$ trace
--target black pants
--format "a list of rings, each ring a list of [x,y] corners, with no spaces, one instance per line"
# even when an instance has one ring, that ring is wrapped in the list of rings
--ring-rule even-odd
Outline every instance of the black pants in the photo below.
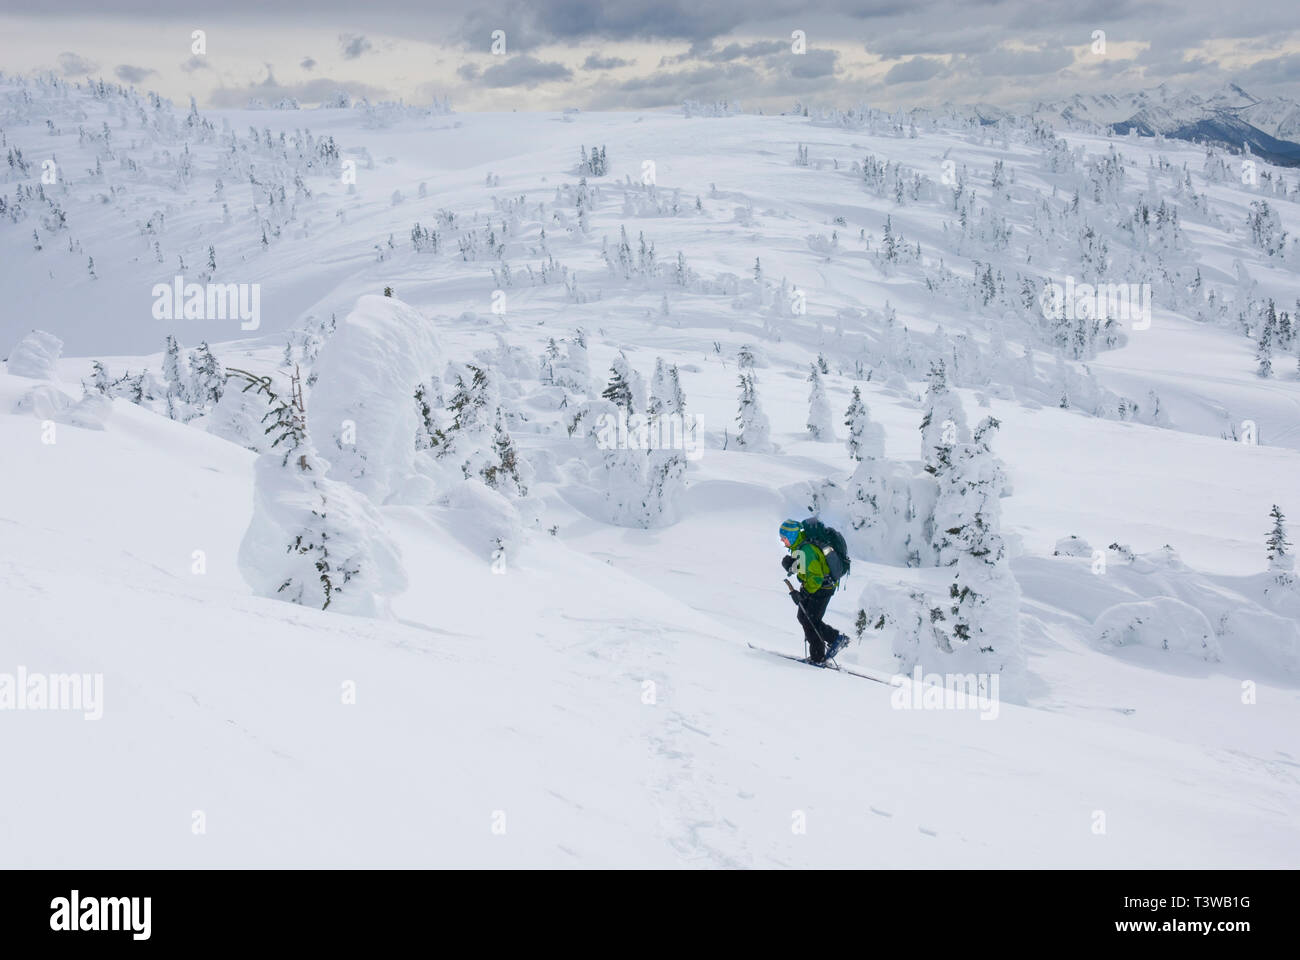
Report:
[[[801,588],[798,594],[800,607],[797,618],[803,629],[812,660],[821,662],[825,657],[828,642],[834,639],[837,633],[831,626],[824,623],[823,618],[828,605],[834,593],[834,588],[824,586],[815,593],[811,594]]]

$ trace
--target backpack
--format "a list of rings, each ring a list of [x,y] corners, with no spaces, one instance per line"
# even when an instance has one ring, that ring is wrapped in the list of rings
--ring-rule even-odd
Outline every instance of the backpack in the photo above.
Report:
[[[802,528],[805,538],[823,552],[833,580],[837,582],[849,574],[851,563],[846,543],[842,535],[833,528],[825,525],[813,516],[802,522]]]

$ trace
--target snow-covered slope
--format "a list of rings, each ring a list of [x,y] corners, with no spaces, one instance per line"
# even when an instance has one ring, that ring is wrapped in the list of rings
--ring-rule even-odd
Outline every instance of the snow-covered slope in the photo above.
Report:
[[[0,217],[0,341],[21,344],[0,374],[0,672],[103,674],[102,719],[71,711],[0,710],[6,769],[39,771],[0,803],[0,858],[15,865],[1294,866],[1299,856],[1300,601],[1264,555],[1270,508],[1300,512],[1297,343],[1278,326],[1299,296],[1295,175],[1260,164],[1261,180],[1243,184],[1232,159],[1179,143],[1045,131],[1031,120],[918,122],[869,111],[810,116],[458,115],[396,108],[184,114],[117,89],[0,85],[5,210]],[[994,663],[998,700],[979,709],[920,709],[937,691],[909,678],[892,687],[771,657],[748,643],[798,655],[803,647],[778,562],[777,525],[816,510],[846,532],[855,564],[828,617],[855,640],[839,661],[886,675],[916,663],[931,676]],[[964,660],[907,618],[965,578],[974,543],[998,550],[999,597],[997,659]],[[1106,327],[1046,315],[1041,291],[1068,276],[1080,283],[1152,283],[1151,314]],[[653,401],[690,415],[692,445],[649,453],[601,445],[594,422],[624,402],[615,381],[639,414]],[[260,284],[258,328],[227,317],[158,318],[155,288],[182,272],[189,283]],[[923,470],[922,415],[963,409],[968,435],[942,441],[954,466]],[[854,388],[883,435],[883,456],[857,464],[844,445]],[[967,494],[1001,516],[984,540],[922,529],[927,515],[962,518]],[[812,369],[830,405],[835,437],[814,440],[808,427]],[[736,422],[743,375],[769,423],[765,444],[752,408]],[[609,171],[577,164],[603,145]],[[56,159],[57,182],[41,184],[42,160]]]

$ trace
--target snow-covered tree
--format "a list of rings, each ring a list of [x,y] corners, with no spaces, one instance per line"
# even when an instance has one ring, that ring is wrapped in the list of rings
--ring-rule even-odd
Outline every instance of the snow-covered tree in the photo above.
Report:
[[[319,465],[313,466],[315,452],[309,441],[307,432],[306,415],[299,376],[296,371],[292,378],[289,396],[277,395],[264,388],[260,391],[267,394],[270,409],[265,412],[263,419],[272,450],[279,449],[282,467],[289,467],[291,460],[298,471],[307,472],[317,469]]]
[[[1270,300],[1265,312],[1265,316],[1258,339],[1256,358],[1258,365],[1257,371],[1259,376],[1263,378],[1268,378],[1272,376],[1272,356],[1274,340],[1277,335],[1277,314],[1272,300]]]
[[[650,526],[663,526],[676,521],[675,502],[679,493],[684,489],[687,460],[685,453],[685,431],[691,426],[686,421],[685,397],[681,386],[677,366],[665,364],[661,358],[657,358],[648,404],[652,420],[649,427],[651,436],[663,442],[662,448],[648,450],[646,501]],[[663,423],[658,418],[674,418],[676,422]],[[677,447],[679,428],[682,445]]]
[[[625,356],[620,353],[613,361],[610,369],[611,373],[610,378],[601,396],[629,415],[635,412],[635,408],[632,381],[632,373]]]
[[[205,340],[189,356],[191,399],[194,404],[203,409],[210,408],[219,402],[225,390],[226,373]]]
[[[590,395],[593,388],[592,378],[586,340],[583,332],[580,328],[571,339],[565,340],[565,355],[553,362],[552,373],[555,384],[574,394],[583,395]]]
[[[288,395],[277,393],[256,377],[256,393],[267,401],[266,430],[272,446],[254,464],[254,514],[240,547],[241,573],[259,595],[306,606],[372,616],[380,612],[378,596],[400,592],[406,585],[397,549],[384,532],[382,517],[362,494],[326,477],[329,466],[317,453],[309,435],[299,376],[295,370]]]
[[[1000,515],[1000,505],[987,503],[988,499],[999,500],[1006,472],[999,461],[991,452],[990,439],[1001,423],[993,417],[986,417],[977,428],[972,441],[955,444],[950,448],[948,468],[938,473],[938,497],[934,512],[932,540],[938,564],[945,567],[955,564],[961,551],[976,548],[971,546],[977,536],[983,535],[990,517],[995,518]],[[986,537],[1000,549],[1000,538],[995,529]]]
[[[469,476],[478,472],[470,461],[491,446],[490,436],[498,406],[497,393],[486,370],[472,363],[455,376],[453,393],[447,404],[447,410],[451,415],[451,421],[445,428],[435,429],[429,444],[438,459],[462,463],[464,476]]]
[[[934,525],[940,564],[956,568],[948,600],[951,651],[966,653],[961,662],[967,669],[983,664],[986,672],[1000,672],[1021,657],[1018,622],[1019,588],[1009,568],[1006,544],[1001,533],[1000,494],[1002,467],[990,447],[990,440],[1000,423],[988,416],[978,426],[972,441],[960,443],[953,449],[951,468],[940,475],[938,499],[935,506]]]
[[[854,386],[852,399],[846,414],[845,424],[848,428],[847,448],[852,460],[859,461],[865,458],[876,458],[884,456],[884,431],[881,425],[871,421],[868,407],[861,397],[860,387]]]
[[[647,490],[646,500],[647,526],[652,527],[664,526],[673,523],[677,519],[675,505],[678,494],[684,489],[687,460],[682,450],[670,448],[648,451],[646,476]]]
[[[553,383],[555,366],[562,356],[560,348],[554,337],[550,337],[538,361],[539,379],[545,383]]]
[[[860,461],[844,487],[828,483],[824,503],[826,509],[843,512],[848,518],[847,529],[843,529],[851,554],[879,562],[915,567],[931,564],[933,553],[927,533],[927,525],[932,513],[936,484],[928,475],[916,475],[910,465],[882,457],[867,456]]]
[[[650,416],[658,416],[672,412],[673,400],[670,370],[661,357],[657,357],[653,374],[651,380],[647,411]]]
[[[660,449],[653,438],[660,436],[653,427],[645,431],[639,429],[640,416],[630,416],[611,399],[599,399],[588,402],[583,417],[590,422],[589,440],[600,453],[600,469],[594,473],[597,488],[603,495],[607,520],[616,525],[645,528],[662,526],[672,523],[676,518],[674,502],[684,485],[686,459],[682,451],[672,447]],[[627,429],[619,428],[620,422],[627,424]]]
[[[594,147],[589,156],[584,146],[581,146],[581,160],[579,164],[579,171],[586,175],[598,177],[606,175],[608,167],[604,145],[598,149]]]
[[[94,390],[100,394],[108,397],[113,389],[106,369],[102,362],[98,361],[94,361],[92,365],[92,385]]]
[[[637,369],[629,364],[627,367],[628,385],[631,391],[633,405],[637,411],[645,411],[648,406],[648,390],[646,380]]]
[[[1293,545],[1286,538],[1285,517],[1279,506],[1275,504],[1269,514],[1273,524],[1266,541],[1269,571],[1278,580],[1289,579],[1295,567],[1295,558],[1289,548]]]
[[[809,397],[809,410],[807,426],[813,440],[834,441],[833,417],[817,365],[810,363],[810,372],[807,380],[811,385]]]
[[[434,438],[438,432],[438,425],[434,416],[427,386],[423,382],[416,387],[414,395],[414,400],[419,420],[415,441],[415,449],[420,450],[427,450],[433,446]]]
[[[921,457],[926,471],[933,474],[942,471],[949,462],[953,444],[966,441],[970,438],[961,398],[948,388],[944,361],[940,359],[931,365],[927,392],[921,426]]]
[[[771,450],[770,431],[770,424],[760,405],[756,392],[753,374],[749,373],[739,376],[740,400],[738,414],[736,419],[739,427],[736,444],[748,452],[767,452]]]
[[[669,370],[669,412],[681,415],[685,414],[686,398],[680,380],[679,369],[674,363]]]
[[[169,416],[173,419],[184,419],[184,408],[188,406],[189,392],[188,379],[182,371],[179,343],[174,336],[167,335],[163,360],[163,374],[169,410]]]
[[[522,498],[527,496],[527,481],[531,473],[526,463],[519,457],[505,423],[504,411],[499,405],[495,412],[491,448],[491,455],[479,471],[479,475],[490,488],[509,495]]]
[[[137,405],[149,407],[157,398],[158,394],[162,392],[155,376],[150,370],[146,369],[134,375],[128,371],[112,385],[116,396],[120,396]]]
[[[1282,256],[1286,248],[1287,233],[1282,229],[1278,215],[1265,200],[1251,202],[1250,211],[1247,217],[1247,226],[1252,243],[1269,256]]]
[[[417,470],[417,452],[413,441],[421,424],[412,397],[417,386],[445,364],[430,321],[421,312],[398,299],[369,294],[359,297],[356,304],[321,348],[313,373],[317,380],[310,393],[317,429],[317,441],[328,454],[332,479],[352,486],[378,504],[400,491]],[[421,462],[420,473],[431,465]]]
[[[208,432],[257,453],[263,453],[271,448],[263,422],[269,400],[275,393],[271,376],[262,376],[237,368],[230,368],[227,372],[230,378],[219,400],[212,409],[205,425]]]

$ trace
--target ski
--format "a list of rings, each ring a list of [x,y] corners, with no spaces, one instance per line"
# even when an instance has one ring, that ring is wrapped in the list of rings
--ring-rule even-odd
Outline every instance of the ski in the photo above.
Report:
[[[757,646],[752,643],[748,643],[749,648],[813,667],[833,670],[853,676],[892,686],[891,679],[860,672],[850,668],[841,666],[831,661],[824,662],[820,664],[814,663],[807,659]]]

